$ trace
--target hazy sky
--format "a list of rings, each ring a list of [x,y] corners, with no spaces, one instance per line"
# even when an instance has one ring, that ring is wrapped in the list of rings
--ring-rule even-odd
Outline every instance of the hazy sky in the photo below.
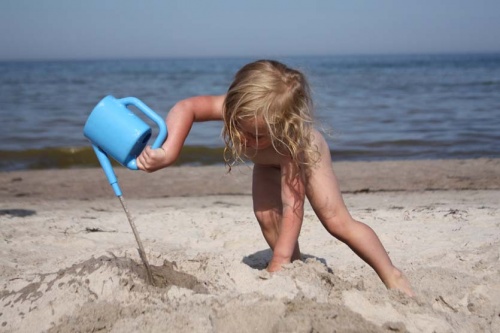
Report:
[[[273,56],[298,55],[475,52],[500,52],[500,0],[422,0],[416,1],[394,0],[195,0],[0,0],[0,59],[64,59],[113,58],[207,56]]]

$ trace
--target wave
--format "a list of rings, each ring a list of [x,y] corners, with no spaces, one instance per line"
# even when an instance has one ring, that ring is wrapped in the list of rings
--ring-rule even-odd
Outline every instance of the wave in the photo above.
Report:
[[[448,143],[448,149],[436,150],[432,148],[433,144],[409,140],[410,141],[400,140],[393,143],[392,147],[387,147],[388,142],[378,142],[370,145],[347,148],[337,148],[330,150],[333,161],[370,161],[393,160],[438,159],[498,158],[498,154],[495,151],[495,147],[489,147],[483,144],[481,148],[469,149],[465,146],[469,141],[465,140],[458,143],[454,142]],[[86,168],[101,167],[91,147],[60,147],[54,148],[33,149],[20,151],[12,151],[0,150],[0,172],[26,170],[55,169]],[[184,146],[174,166],[195,166],[220,165],[224,164],[222,147],[190,146]],[[112,164],[116,167],[122,167],[116,162],[111,160]]]
[[[30,170],[43,169],[59,169],[99,167],[100,165],[94,152],[91,147],[50,147],[52,148],[34,149],[15,151],[0,151],[0,171]],[[212,165],[223,164],[223,148],[215,148],[199,146],[184,146],[178,159],[174,165],[190,165],[194,166],[201,165]],[[112,165],[119,166],[118,162],[112,161]]]

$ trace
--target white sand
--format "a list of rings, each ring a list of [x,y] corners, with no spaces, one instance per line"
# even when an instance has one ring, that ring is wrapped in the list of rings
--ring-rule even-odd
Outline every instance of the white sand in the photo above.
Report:
[[[159,198],[132,198],[127,201],[152,265],[160,266],[166,260],[175,262],[174,270],[195,276],[201,284],[194,290],[176,286],[157,288],[145,284],[140,261],[133,235],[118,200],[112,196],[91,200],[60,199],[47,200],[35,195],[5,197],[0,206],[0,332],[247,332],[500,332],[500,190],[390,191],[344,194],[352,215],[374,228],[395,264],[407,274],[417,294],[414,299],[386,289],[372,270],[344,245],[327,234],[308,206],[300,239],[305,261],[288,265],[283,271],[270,275],[263,269],[271,256],[253,216],[250,195],[214,195]],[[3,174],[3,189],[19,181],[19,174]]]

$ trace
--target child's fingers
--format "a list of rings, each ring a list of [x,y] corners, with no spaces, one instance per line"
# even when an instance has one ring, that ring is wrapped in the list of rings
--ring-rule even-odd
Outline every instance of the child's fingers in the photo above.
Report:
[[[141,155],[137,157],[136,162],[138,169],[142,170],[146,170],[144,168],[143,162],[143,159],[142,154]]]
[[[144,171],[148,172],[152,172],[160,168],[161,162],[166,155],[165,151],[161,148],[157,149],[152,149],[151,146],[147,146],[143,151],[137,158],[137,164],[138,168]]]
[[[137,158],[136,161],[138,168],[144,171],[148,171],[149,167],[150,169],[151,158],[150,154],[150,150],[149,146],[145,148]]]
[[[161,147],[156,149],[151,149],[153,148],[148,147],[148,155],[151,159],[152,160],[160,162],[165,158],[166,154],[166,152]]]
[[[144,155],[146,159],[150,159],[151,157],[151,152],[152,150],[150,146],[146,146],[141,155]]]

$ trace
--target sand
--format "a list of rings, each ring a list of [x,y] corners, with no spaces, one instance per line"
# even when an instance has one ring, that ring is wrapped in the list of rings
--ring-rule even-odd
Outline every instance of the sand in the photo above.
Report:
[[[308,205],[300,238],[304,260],[287,265],[279,272],[270,275],[264,269],[271,256],[253,216],[250,192],[250,167],[238,168],[228,175],[223,166],[201,167],[174,167],[150,174],[119,169],[118,174],[124,195],[159,283],[155,286],[148,285],[134,237],[120,204],[99,169],[0,172],[0,332],[421,332],[500,332],[500,159],[469,160],[334,163],[347,204],[352,214],[376,231],[396,265],[404,271],[413,285],[417,296],[410,298],[395,291],[387,291],[374,272],[347,247],[327,234]]]

